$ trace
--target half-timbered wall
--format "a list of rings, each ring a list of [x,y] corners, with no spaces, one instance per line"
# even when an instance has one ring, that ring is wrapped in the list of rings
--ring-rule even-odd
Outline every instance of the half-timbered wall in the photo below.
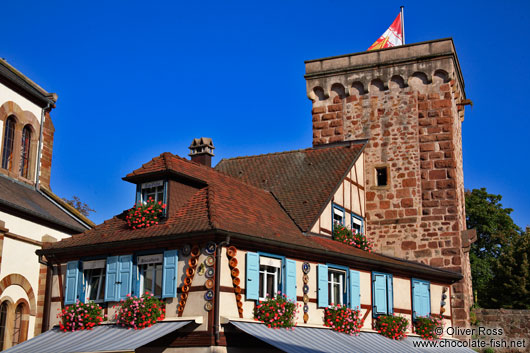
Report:
[[[345,213],[345,225],[350,229],[352,214],[362,218],[364,224],[365,214],[365,203],[364,168],[364,152],[357,160],[351,169],[342,181],[330,201],[326,206],[310,231],[314,233],[331,236],[332,232],[332,209],[333,205],[337,205],[344,209]]]

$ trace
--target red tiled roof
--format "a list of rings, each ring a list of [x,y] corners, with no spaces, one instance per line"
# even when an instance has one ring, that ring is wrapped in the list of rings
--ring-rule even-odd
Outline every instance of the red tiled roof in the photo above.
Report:
[[[365,144],[365,140],[320,148],[311,148],[302,150],[220,160],[215,169],[263,189],[271,191],[302,231],[308,232],[333,194],[335,189],[358,158]]]
[[[458,279],[460,275],[430,267],[360,250],[325,237],[304,235],[285,211],[272,193],[232,177],[216,170],[167,153],[164,153],[126,176],[126,180],[154,173],[168,171],[197,180],[201,180],[202,184],[192,196],[177,209],[168,211],[168,219],[150,228],[132,230],[128,228],[125,219],[126,211],[84,233],[47,245],[37,252],[46,254],[94,245],[121,244],[130,240],[189,234],[210,231],[226,231],[238,236],[277,242],[278,246],[290,246],[320,254],[329,253],[330,256],[347,256],[355,261],[399,268],[438,275],[446,279]],[[294,176],[290,178],[277,176],[276,182],[290,184],[295,183],[295,176],[300,177],[299,183],[308,183],[301,188],[297,185],[293,186],[305,194],[298,198],[296,193],[290,194],[285,186],[275,189],[287,205],[293,205],[297,201],[309,200],[313,197],[320,202],[322,201],[313,190],[306,190],[317,184],[310,184],[308,179],[302,174],[309,173],[322,180],[326,187],[318,190],[321,194],[335,188],[331,184],[340,182],[338,175],[343,174],[358,157],[364,144],[356,144],[351,147],[331,147],[323,149],[312,149],[255,157],[264,161],[264,175],[272,181],[274,176],[273,170],[288,172],[287,161],[298,161],[298,167],[293,169]],[[329,173],[318,174],[311,166],[322,166],[327,164]],[[273,158],[279,158],[278,168],[274,170]],[[342,168],[342,172],[333,168]],[[333,179],[329,182],[324,179]]]
[[[281,236],[290,237],[299,235],[299,230],[289,217],[282,209],[271,193],[233,178],[208,167],[198,164],[168,153],[164,153],[128,175],[127,179],[135,176],[168,170],[189,176],[203,181],[208,185],[198,190],[184,205],[175,210],[170,210],[167,220],[149,228],[134,230],[129,229],[125,220],[125,212],[82,234],[76,235],[71,238],[52,244],[50,248],[62,248],[153,237],[207,231],[215,229],[267,238]]]

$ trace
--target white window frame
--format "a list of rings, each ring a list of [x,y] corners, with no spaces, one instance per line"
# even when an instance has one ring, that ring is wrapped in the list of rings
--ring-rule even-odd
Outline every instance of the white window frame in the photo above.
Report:
[[[159,202],[166,203],[164,202],[165,196],[165,184],[163,180],[158,180],[158,181],[142,183],[140,186],[140,201],[145,204],[151,195],[155,201],[155,202]],[[147,194],[146,193],[148,189],[155,189],[154,193],[152,195],[151,193]],[[157,199],[159,194],[161,194],[161,199]]]
[[[148,292],[156,296],[160,296],[162,295],[162,292],[158,295],[155,293],[156,281],[156,276],[159,268],[161,279],[161,292],[163,289],[163,254],[159,254],[147,255],[137,257],[137,264],[139,283],[139,294],[142,295],[146,293],[146,288],[144,288],[145,280],[145,276],[148,271],[152,271],[153,281],[150,289],[147,289]]]
[[[352,214],[351,217],[351,228],[353,233],[354,229],[355,231],[354,224],[360,226],[360,228],[359,232],[362,234],[364,231],[364,220],[359,216]]]
[[[334,227],[336,223],[340,223],[338,224],[345,226],[346,221],[345,219],[346,213],[344,209],[340,206],[336,204],[333,204],[332,207],[332,226]],[[342,221],[339,222],[335,220],[335,215],[337,215],[341,217]]]
[[[259,300],[265,300],[268,298],[266,294],[269,292],[267,286],[267,279],[269,275],[273,275],[273,285],[272,292],[275,296],[278,292],[280,287],[281,278],[282,260],[277,258],[273,258],[264,256],[260,256],[260,265],[259,272],[260,278],[263,274],[263,277],[259,286]],[[276,270],[271,271],[272,267]]]
[[[106,260],[95,260],[91,261],[83,261],[83,277],[85,288],[85,302],[92,301],[96,303],[100,303],[104,302],[105,295],[104,291],[102,292],[101,288],[104,284],[106,279]],[[91,285],[93,277],[99,277],[99,281],[98,286],[96,293],[101,294],[101,297],[91,298],[89,296],[92,289]],[[96,274],[95,270],[100,270]]]
[[[330,306],[333,302],[333,305],[347,305],[344,303],[346,292],[346,271],[332,268],[328,268],[328,303]],[[341,294],[340,298],[334,298],[334,292],[335,294],[334,288],[337,284],[339,287],[339,291]],[[335,282],[334,275],[339,275],[339,280]],[[339,301],[335,299],[341,299]]]

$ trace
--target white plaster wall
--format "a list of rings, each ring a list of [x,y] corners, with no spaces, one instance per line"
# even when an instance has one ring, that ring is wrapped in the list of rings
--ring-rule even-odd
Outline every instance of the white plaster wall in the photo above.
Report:
[[[0,106],[4,104],[4,103],[8,101],[12,101],[16,103],[22,110],[31,112],[38,120],[40,124],[40,122],[42,109],[38,106],[24,97],[2,84],[0,82]]]
[[[38,282],[40,266],[38,262],[38,258],[35,252],[40,247],[9,238],[4,237],[2,253],[2,262],[0,270],[0,280],[10,274],[21,274],[28,280],[31,285],[36,297],[38,290]],[[12,298],[16,301],[19,298]]]
[[[0,221],[5,221],[5,226],[9,231],[9,232],[14,234],[19,235],[30,238],[34,240],[41,241],[43,235],[49,235],[59,240],[65,238],[70,237],[70,235],[66,233],[23,219],[16,217],[4,212],[0,212]]]
[[[410,279],[396,278],[395,276],[393,279],[394,305],[395,308],[411,310],[411,288]]]

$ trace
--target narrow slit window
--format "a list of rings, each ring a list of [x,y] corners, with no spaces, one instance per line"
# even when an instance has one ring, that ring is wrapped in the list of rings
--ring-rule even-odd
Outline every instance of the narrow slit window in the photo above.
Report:
[[[2,168],[9,170],[12,170],[13,168],[14,140],[15,130],[15,120],[12,116],[7,119],[5,127],[3,143]]]
[[[29,178],[30,157],[31,131],[29,126],[25,126],[22,133],[21,154],[20,175],[25,178]]]
[[[376,178],[377,186],[387,186],[388,184],[388,168],[386,167],[377,167],[376,170]]]

